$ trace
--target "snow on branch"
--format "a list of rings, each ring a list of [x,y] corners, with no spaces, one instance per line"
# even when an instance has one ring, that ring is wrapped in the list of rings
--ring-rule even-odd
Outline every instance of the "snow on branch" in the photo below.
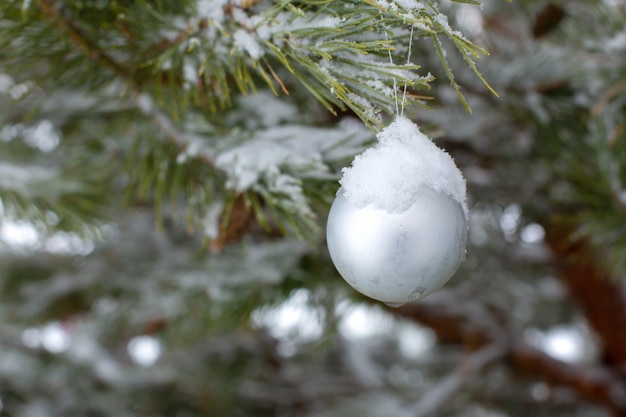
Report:
[[[144,115],[148,116],[159,130],[181,151],[181,155],[192,156],[201,160],[205,163],[212,166],[214,165],[214,157],[209,149],[203,145],[203,140],[186,134],[177,129],[168,116],[158,109],[149,96],[145,94],[136,95],[136,101],[137,107]]]

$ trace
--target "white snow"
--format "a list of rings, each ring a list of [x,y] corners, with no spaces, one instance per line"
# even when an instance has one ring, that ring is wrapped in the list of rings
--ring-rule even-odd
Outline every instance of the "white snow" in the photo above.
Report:
[[[357,207],[371,206],[393,213],[403,212],[412,206],[416,200],[416,196],[424,189],[445,193],[462,205],[467,219],[466,189],[465,180],[450,155],[435,145],[429,138],[422,134],[414,123],[403,117],[398,117],[377,135],[378,142],[375,146],[356,156],[351,166],[344,169],[340,184],[347,199]]]
[[[219,154],[215,161],[216,166],[229,174],[227,187],[241,191],[248,189],[263,178],[271,174],[286,172],[293,174],[300,178],[317,178],[328,177],[330,173],[325,161],[346,157],[347,152],[353,151],[357,144],[363,143],[369,135],[369,131],[362,126],[351,125],[347,123],[340,123],[339,129],[315,128],[297,125],[279,126],[257,131],[254,138]]]
[[[4,162],[0,163],[0,187],[9,190],[14,190],[26,196],[30,196],[34,195],[32,188],[35,184],[51,180],[59,174],[55,169],[29,165],[20,165]]]
[[[262,57],[264,53],[263,48],[259,44],[253,35],[243,29],[239,29],[233,34],[234,44],[239,50],[247,52],[251,57],[258,60]]]
[[[536,244],[540,243],[544,240],[545,236],[545,230],[540,224],[536,223],[530,223],[521,230],[520,237],[522,241],[527,244]]]
[[[457,21],[459,26],[465,31],[471,34],[476,36],[483,32],[484,26],[484,22],[483,13],[478,9],[472,5],[466,4],[462,4],[458,6],[460,11],[457,15]]]
[[[377,305],[357,304],[350,303],[345,300],[337,306],[337,312],[341,317],[338,326],[342,335],[350,339],[357,340],[379,337],[389,331],[389,328],[394,325],[393,317],[386,311]]]
[[[278,97],[269,91],[260,91],[256,94],[252,95],[241,96],[237,98],[237,107],[243,111],[228,115],[230,125],[243,126],[250,130],[261,127],[269,127],[292,122],[297,119],[298,115],[297,108],[291,103],[285,100],[284,97]]]
[[[198,70],[190,59],[185,59],[183,65],[183,77],[185,81],[185,87],[188,88],[197,85],[198,81]]]
[[[303,33],[311,29],[319,29],[330,28],[338,30],[342,25],[340,18],[326,16],[300,17],[295,16],[290,12],[283,12],[273,18],[263,22],[265,24],[260,24],[260,21],[257,21],[257,32],[262,29],[265,37],[281,34],[291,36],[298,32]],[[299,39],[300,43],[305,39]]]
[[[26,125],[21,123],[15,124],[6,124],[0,131],[0,141],[9,142],[20,138],[28,145],[33,148],[36,148],[43,152],[49,152],[55,149],[61,141],[61,136],[50,121],[46,120],[42,120],[32,125]]]
[[[434,18],[435,22],[441,26],[445,32],[451,35],[458,37],[459,39],[467,41],[467,40],[461,32],[457,30],[452,29],[449,24],[447,15],[446,15],[442,13],[438,13]]]
[[[22,83],[14,84],[9,90],[9,95],[12,99],[17,101],[18,100],[22,99],[31,89],[32,88],[32,84],[25,82],[26,83]]]
[[[606,41],[604,46],[607,51],[620,51],[626,49],[626,31],[622,31]]]
[[[228,0],[199,0],[197,6],[197,10],[200,17],[205,17],[212,21],[212,23],[220,28],[225,17],[224,11],[223,7],[228,3]]]
[[[21,336],[21,340],[24,346],[31,349],[37,349],[42,347],[51,353],[58,354],[68,349],[71,343],[70,336],[61,323],[57,322],[52,322],[40,328],[28,328],[24,330]]]
[[[324,311],[310,302],[313,295],[309,290],[301,288],[292,292],[288,298],[278,306],[261,308],[252,312],[252,321],[254,326],[258,328],[266,328],[279,341],[278,350],[283,356],[291,356],[297,352],[298,345],[307,343],[318,339],[323,333]]]
[[[161,345],[158,339],[151,336],[143,335],[131,338],[127,346],[127,350],[133,361],[138,364],[145,366],[150,366],[156,363],[161,355]]]
[[[553,358],[569,363],[583,363],[588,362],[594,358],[596,354],[596,347],[593,340],[590,336],[588,328],[584,325],[578,324],[570,325],[559,325],[543,331],[533,328],[527,329],[524,333],[524,338],[531,344],[539,348]]]
[[[35,226],[28,222],[24,221],[18,221],[12,222],[2,218],[0,226],[0,242],[3,242],[14,248],[27,249],[35,249],[39,247],[41,242],[41,238],[39,233]]]
[[[385,10],[389,9],[393,11],[397,11],[398,9],[397,4],[394,3],[396,2],[391,2],[391,3],[386,0],[378,0],[377,2],[379,6],[383,8]]]
[[[263,177],[265,173],[279,171],[279,167],[289,167],[290,171],[308,170],[311,166],[320,171],[326,170],[318,153],[300,153],[291,148],[291,144],[287,142],[283,144],[269,142],[265,143],[260,139],[248,142],[241,146],[220,154],[216,160],[216,166],[230,174],[226,185],[237,190],[245,190],[250,188]]]
[[[48,237],[43,242],[43,248],[46,252],[55,254],[76,255],[87,255],[95,249],[95,245],[93,241],[86,239],[75,233],[59,231]]]
[[[14,80],[8,75],[1,73],[0,74],[0,94],[4,94],[8,92],[9,92],[10,88],[15,84]]]
[[[223,201],[216,201],[214,204],[210,205],[206,211],[201,223],[203,227],[204,235],[211,239],[215,239],[219,236],[221,215],[223,213],[224,205]]]
[[[376,107],[366,98],[361,95],[353,93],[346,94],[349,99],[360,107],[362,112],[365,114],[368,119],[380,121],[381,118]]]
[[[137,98],[136,103],[141,112],[146,113],[151,113],[154,107],[153,102],[149,95],[145,94],[146,93],[142,93],[137,96]]]
[[[53,254],[76,255],[86,255],[92,252],[95,248],[94,242],[75,233],[69,232],[59,231],[48,236],[45,235],[33,224],[23,220],[12,221],[11,219],[2,216],[2,212],[0,212],[0,243],[6,245],[13,250],[36,251],[42,250]]]
[[[413,11],[421,10],[425,9],[425,8],[424,4],[415,0],[396,0],[396,3],[400,5],[402,7],[408,10]]]
[[[40,332],[41,338],[41,343],[44,349],[45,349],[51,353],[56,354],[63,352],[70,346],[70,335],[60,322],[52,322],[43,327]]]
[[[269,193],[280,199],[284,207],[305,216],[312,215],[304,191],[302,179],[328,179],[334,177],[327,164],[332,161],[345,158],[361,150],[363,142],[371,136],[371,132],[361,124],[359,128],[341,122],[338,129],[318,128],[297,125],[279,126],[257,130],[249,140],[243,141],[239,146],[231,147],[220,153],[215,160],[215,166],[228,174],[227,188],[241,191],[250,189]]]

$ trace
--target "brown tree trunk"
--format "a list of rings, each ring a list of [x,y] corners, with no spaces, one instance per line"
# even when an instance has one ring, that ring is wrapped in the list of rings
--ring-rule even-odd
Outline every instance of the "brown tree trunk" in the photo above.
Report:
[[[605,363],[626,376],[626,292],[623,284],[614,277],[610,277],[603,269],[601,263],[589,246],[583,242],[572,243],[570,239],[571,233],[558,227],[548,231],[548,243],[554,255],[556,265],[560,273],[560,278],[585,315],[590,325],[594,329],[602,344],[603,356]]]

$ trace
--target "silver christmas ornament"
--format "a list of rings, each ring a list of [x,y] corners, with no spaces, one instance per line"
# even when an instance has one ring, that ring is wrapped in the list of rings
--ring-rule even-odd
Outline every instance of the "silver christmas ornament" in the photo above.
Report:
[[[333,262],[341,276],[354,288],[365,295],[395,307],[425,296],[442,287],[452,276],[464,258],[468,232],[468,213],[465,204],[465,181],[450,156],[421,134],[414,124],[405,119],[398,119],[378,135],[379,142],[375,147],[356,157],[351,167],[344,170],[342,186],[330,209],[327,225],[327,244]]]
[[[464,258],[467,238],[467,223],[462,206],[446,194],[425,189],[409,209],[401,213],[393,213],[370,207],[356,208],[341,192],[336,198],[330,210],[327,227],[328,248],[334,264],[341,275],[352,287],[365,295],[393,306],[398,306],[430,294],[444,285],[452,276]]]

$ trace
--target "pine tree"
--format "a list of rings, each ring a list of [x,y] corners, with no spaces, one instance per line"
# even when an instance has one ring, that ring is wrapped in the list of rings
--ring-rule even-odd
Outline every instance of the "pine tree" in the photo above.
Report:
[[[17,416],[296,416],[337,415],[579,416],[626,415],[626,291],[623,286],[626,257],[626,5],[622,0],[547,2],[368,0],[143,0],[133,1],[3,0],[0,11],[0,415]],[[343,167],[375,141],[375,135],[401,111],[454,157],[467,179],[471,217],[467,258],[448,286],[423,300],[393,309],[358,295],[341,279],[330,262],[324,239],[324,223]]]

